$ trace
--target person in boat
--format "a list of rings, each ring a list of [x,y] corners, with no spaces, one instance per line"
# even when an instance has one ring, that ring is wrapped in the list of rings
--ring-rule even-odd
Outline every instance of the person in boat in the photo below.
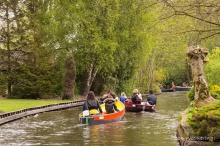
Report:
[[[187,87],[187,86],[186,82],[183,82],[182,87]]]
[[[105,103],[105,109],[107,114],[114,113],[116,110],[118,113],[119,109],[118,111],[117,107],[115,103],[115,99],[110,95],[102,102]]]
[[[113,91],[111,90],[110,89],[106,95],[105,93],[101,99],[101,101],[103,101],[109,97],[110,96],[114,98],[115,100],[116,97]]]
[[[152,106],[156,105],[157,101],[157,98],[153,92],[152,88],[150,91],[149,89],[149,94],[147,98],[147,103]]]
[[[89,91],[87,95],[87,98],[83,105],[83,111],[87,110],[91,110],[94,109],[99,110],[100,113],[102,113],[102,109],[101,108],[98,100],[97,100],[93,91]]]
[[[138,96],[141,101],[142,99],[142,95],[138,89]]]
[[[101,103],[104,103],[102,102],[110,96],[114,98],[115,100],[116,98],[116,97],[113,91],[111,90],[109,90],[107,94],[104,94],[100,100],[101,100]]]
[[[123,92],[122,92],[120,97],[119,99],[123,104],[125,100],[127,100],[126,94]]]
[[[161,91],[165,90],[165,88],[162,84],[160,87]]]
[[[134,105],[135,104],[136,104],[138,100],[141,100],[138,95],[139,91],[138,89],[134,89],[133,91],[133,95],[132,95],[131,99]]]
[[[173,81],[172,83],[172,88],[171,86],[172,90],[176,91],[175,90],[175,85]]]

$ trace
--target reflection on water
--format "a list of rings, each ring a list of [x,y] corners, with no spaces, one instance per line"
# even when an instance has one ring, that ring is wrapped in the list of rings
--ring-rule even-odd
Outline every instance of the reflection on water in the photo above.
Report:
[[[173,92],[169,93],[164,93],[158,96],[158,104],[156,108],[157,112],[153,113],[145,112],[136,113],[126,112],[123,121],[99,125],[89,126],[80,125],[79,122],[78,115],[82,108],[69,109],[64,111],[59,111],[43,113],[36,116],[27,117],[20,120],[3,125],[0,128],[0,146],[10,145],[15,146],[22,145],[36,145],[34,146],[49,145],[53,146],[60,145],[73,145],[82,146],[86,145],[90,146],[97,145],[106,145],[129,146],[134,146],[132,145],[141,146],[178,146],[176,135],[176,128],[178,123],[177,118],[183,110],[187,109],[188,103],[185,94],[187,92]]]

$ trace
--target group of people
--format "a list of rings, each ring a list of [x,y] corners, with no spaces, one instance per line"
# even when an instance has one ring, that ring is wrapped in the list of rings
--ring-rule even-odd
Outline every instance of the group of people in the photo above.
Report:
[[[100,106],[99,100],[96,97],[95,99],[95,95],[93,91],[89,91],[89,94],[88,92],[87,98],[83,105],[83,111],[88,110],[96,109],[97,110],[102,114],[103,111],[102,110]],[[114,111],[119,111],[116,105],[115,104],[116,97],[111,90],[110,92],[109,90],[108,94],[105,95],[102,99],[103,103],[105,103],[105,109],[107,114],[112,113],[116,112]]]
[[[141,104],[139,103],[143,101],[142,97],[142,93],[141,95],[138,89],[134,89],[133,92],[133,94],[131,98],[132,102],[132,103],[137,104],[135,103]],[[150,90],[149,91],[149,96],[148,94],[147,98],[145,102],[147,102],[147,104],[152,105],[156,105],[157,101],[157,98],[154,94],[152,89]]]
[[[182,87],[189,87],[188,83],[187,82],[183,82],[182,85]],[[172,84],[172,89],[175,90],[175,86],[176,87],[173,81]]]
[[[127,99],[126,95],[123,91],[120,96],[119,99],[116,97],[112,90],[109,90],[107,94],[104,95],[101,99],[102,102],[105,103],[105,108],[106,114],[117,112],[119,111],[115,103],[116,100],[120,100],[123,104]],[[83,111],[87,110],[91,110],[93,109],[97,110],[102,114],[103,112],[101,107],[100,106],[99,100],[95,97],[95,95],[93,91],[89,91],[87,95],[86,100],[83,105]],[[152,105],[156,105],[157,101],[157,97],[154,95],[153,90],[150,90],[146,100],[147,104]],[[142,101],[142,96],[139,91],[138,89],[134,89],[133,92],[133,94],[131,98],[132,101],[135,105],[137,102],[138,101]]]
[[[184,82],[183,81],[182,87],[188,87],[189,86],[188,83]]]

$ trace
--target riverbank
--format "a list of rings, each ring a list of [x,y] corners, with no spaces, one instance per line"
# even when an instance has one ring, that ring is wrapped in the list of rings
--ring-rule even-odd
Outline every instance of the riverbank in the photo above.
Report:
[[[220,145],[220,135],[219,137],[220,132],[219,128],[220,128],[219,122],[218,122],[220,118],[219,112],[220,104],[219,100],[216,100],[216,102],[212,104],[205,106],[201,108],[194,108],[192,107],[185,110],[181,115],[182,117],[179,125],[177,128],[177,135],[179,142],[181,146],[187,146],[191,145],[196,146],[203,146],[201,145],[208,146],[213,146]]]
[[[68,100],[56,99],[36,99],[38,100],[30,99],[12,99],[0,98],[0,113],[10,112],[19,110],[28,108],[42,106],[51,104],[55,104],[60,103],[73,101],[85,99],[83,97],[79,96],[76,97],[76,98]]]

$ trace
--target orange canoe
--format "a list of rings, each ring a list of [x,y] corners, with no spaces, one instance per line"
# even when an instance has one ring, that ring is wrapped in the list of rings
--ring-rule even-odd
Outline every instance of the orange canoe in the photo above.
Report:
[[[99,113],[95,114],[91,114],[87,115],[83,114],[83,112],[79,114],[79,119],[81,124],[92,125],[103,124],[111,122],[114,122],[122,120],[123,117],[125,113],[125,107],[123,103],[118,100],[116,100],[116,105],[119,110],[119,112],[112,113],[110,114],[106,114],[105,109],[105,104],[101,104],[101,106],[103,113],[101,114]],[[95,111],[90,111],[90,113],[94,112]],[[95,112],[97,112],[96,110]]]

